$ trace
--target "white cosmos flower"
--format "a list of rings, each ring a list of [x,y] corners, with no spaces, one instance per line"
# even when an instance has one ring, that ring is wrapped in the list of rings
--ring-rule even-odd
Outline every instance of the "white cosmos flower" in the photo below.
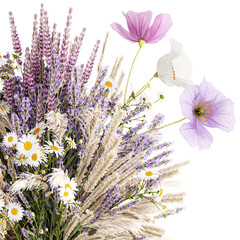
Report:
[[[49,153],[55,153],[57,157],[60,156],[62,156],[64,152],[64,148],[61,146],[60,146],[55,140],[53,144],[51,141],[46,141],[47,145],[44,145],[44,152]]]
[[[156,179],[160,175],[157,169],[155,168],[148,168],[150,169],[145,169],[140,171],[138,174],[139,177],[143,180]]]
[[[30,130],[30,134],[31,133],[35,136],[41,137],[45,130],[47,126],[46,125],[44,122],[40,122],[39,124],[38,122],[34,128]]]
[[[111,93],[115,92],[117,90],[118,86],[117,81],[113,79],[109,76],[108,76],[104,77],[104,78],[103,82],[105,86],[110,92]]]
[[[26,156],[32,152],[37,150],[40,149],[39,141],[38,140],[34,135],[30,134],[24,134],[19,140],[16,145],[16,147],[20,154],[24,154]]]
[[[7,115],[9,112],[10,111],[10,107],[8,103],[4,101],[0,101],[0,114],[3,115]]]
[[[10,221],[20,221],[23,217],[24,210],[21,206],[20,204],[16,203],[9,203],[7,207],[8,211],[8,217]]]
[[[10,132],[6,134],[3,139],[3,142],[6,147],[12,147],[17,143],[18,139],[18,138],[17,134],[13,132]]]
[[[44,155],[42,151],[40,149],[36,149],[36,150],[31,152],[28,156],[27,159],[27,163],[31,166],[36,167],[40,165],[45,159],[44,160]]]
[[[158,76],[166,85],[170,86],[174,86],[185,87],[193,82],[189,80],[190,76],[191,76],[192,70],[191,64],[189,58],[183,53],[183,49],[181,44],[172,38],[170,41],[170,45],[171,49],[169,53],[160,58],[157,63],[157,70]]]
[[[65,137],[65,138],[69,144],[72,149],[76,149],[77,147],[77,146],[74,140],[68,137]]]

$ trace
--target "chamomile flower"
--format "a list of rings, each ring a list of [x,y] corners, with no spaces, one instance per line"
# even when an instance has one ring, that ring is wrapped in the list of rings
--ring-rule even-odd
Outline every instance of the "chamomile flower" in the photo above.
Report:
[[[65,138],[72,149],[76,149],[77,147],[77,145],[74,140],[68,137],[65,137]]]
[[[117,80],[112,79],[110,76],[106,76],[103,81],[106,88],[112,93],[116,91],[118,87],[118,85],[116,81]]]
[[[75,198],[75,192],[73,191],[69,188],[65,189],[66,188],[60,188],[59,191],[60,199],[65,202],[65,201],[69,201],[70,199],[72,202]]]
[[[16,143],[16,147],[20,154],[24,154],[26,156],[32,152],[37,150],[41,148],[40,147],[38,140],[34,135],[30,134],[24,134],[19,140],[17,144]]]
[[[31,166],[36,167],[40,165],[44,160],[43,154],[41,150],[40,152],[40,149],[36,149],[36,151],[32,151],[28,156],[27,159],[27,163]]]
[[[0,198],[0,211],[2,211],[5,206],[5,204],[4,200]]]
[[[45,130],[47,126],[46,125],[44,122],[40,122],[39,124],[38,122],[34,128],[30,130],[30,134],[31,132],[34,136],[38,137],[41,137]]]
[[[157,170],[158,169],[151,168],[153,169],[148,168],[150,169],[141,170],[143,171],[139,172],[139,178],[140,176],[143,180],[156,179],[158,177],[159,177],[160,174],[159,173]]]
[[[78,191],[77,186],[77,184],[74,179],[69,180],[71,179],[68,180],[70,181],[67,181],[61,186],[65,189],[69,189],[73,191]]]
[[[46,153],[55,153],[57,157],[60,156],[62,156],[64,151],[64,148],[61,146],[60,146],[55,140],[53,144],[51,141],[46,141],[47,145],[44,145],[44,149]]]
[[[3,139],[3,142],[6,147],[12,147],[17,143],[18,139],[18,138],[17,134],[13,132],[10,132],[6,134]]]
[[[155,200],[156,202],[160,203],[162,201],[163,195],[163,190],[162,187],[159,191],[159,192]]]
[[[8,103],[4,101],[0,101],[0,115],[7,115],[9,113],[10,109],[10,107]]]
[[[23,217],[24,210],[21,206],[20,204],[16,203],[9,203],[7,207],[8,211],[8,217],[10,221],[20,221]]]

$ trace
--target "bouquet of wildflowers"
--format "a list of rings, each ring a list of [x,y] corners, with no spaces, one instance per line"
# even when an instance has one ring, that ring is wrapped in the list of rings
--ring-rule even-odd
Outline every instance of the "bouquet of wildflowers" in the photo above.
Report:
[[[154,78],[159,78],[167,85],[185,88],[180,98],[180,102],[184,118],[174,123],[189,119],[180,128],[181,133],[191,146],[197,146],[201,149],[209,148],[212,142],[212,136],[205,127],[217,127],[226,131],[232,130],[234,125],[233,103],[204,79],[199,87],[189,80],[191,69],[189,61],[183,52],[181,44],[175,40],[170,40],[171,51],[158,60],[156,72],[142,88],[127,92],[135,59],[141,49],[145,44],[158,42],[166,35],[172,24],[170,16],[166,14],[159,14],[150,27],[152,12],[148,11],[140,13],[130,11],[125,14],[129,32],[119,24],[114,22],[111,27],[128,40],[139,43],[139,49],[126,79],[124,72],[120,71],[122,58],[117,58],[111,69],[102,64],[108,38],[107,34],[97,67],[97,79],[91,87],[89,81],[99,47],[101,41],[97,41],[86,64],[77,65],[78,57],[85,33],[85,29],[70,43],[69,35],[73,10],[70,8],[65,30],[61,36],[55,23],[51,32],[47,12],[41,4],[40,19],[34,14],[32,45],[26,48],[23,57],[19,38],[12,13],[9,15],[14,53],[0,51],[0,174],[0,231],[1,239],[61,240],[106,239],[162,239],[164,232],[154,221],[181,211],[182,207],[177,204],[183,202],[184,192],[168,192],[169,179],[178,173],[180,167],[188,163],[170,164],[171,142],[162,142],[161,129],[172,124],[163,125],[164,116],[158,112],[149,124],[145,119],[151,106],[164,99],[164,95],[160,94],[154,99],[143,94]],[[125,91],[120,92],[122,80],[126,80]]]

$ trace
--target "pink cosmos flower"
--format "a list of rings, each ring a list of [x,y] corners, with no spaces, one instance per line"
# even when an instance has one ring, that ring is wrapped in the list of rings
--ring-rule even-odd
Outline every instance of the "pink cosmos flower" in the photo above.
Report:
[[[120,34],[124,38],[133,42],[139,42],[140,40],[144,40],[144,42],[149,43],[155,43],[162,39],[165,36],[172,25],[171,17],[167,14],[159,14],[155,19],[152,25],[150,27],[150,24],[152,16],[152,11],[147,11],[138,13],[131,11],[129,11],[125,14],[123,13],[126,18],[129,32],[123,28],[120,24],[116,23],[111,24],[111,27]]]
[[[180,97],[180,104],[182,109],[183,115],[191,121],[184,124],[180,127],[180,131],[183,136],[186,140],[191,146],[198,146],[199,150],[204,149],[209,149],[213,140],[213,137],[210,133],[205,127],[219,128],[227,132],[233,130],[235,121],[233,109],[233,103],[230,99],[226,99],[224,95],[220,92],[214,88],[212,84],[203,79],[202,84],[201,82],[200,86],[195,85],[191,85],[187,86]]]

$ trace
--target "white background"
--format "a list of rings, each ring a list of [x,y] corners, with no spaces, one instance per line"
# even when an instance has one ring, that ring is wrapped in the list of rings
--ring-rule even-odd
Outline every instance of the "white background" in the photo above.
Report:
[[[96,40],[99,39],[103,42],[106,32],[110,32],[110,37],[104,64],[111,66],[117,56],[124,55],[124,61],[123,68],[128,75],[131,62],[138,49],[138,43],[134,44],[123,39],[111,29],[110,24],[115,21],[125,26],[125,19],[121,12],[130,10],[137,11],[153,10],[153,17],[160,13],[170,13],[173,25],[166,37],[156,44],[146,44],[139,55],[132,76],[132,83],[134,87],[138,88],[150,78],[156,71],[156,62],[161,56],[169,51],[168,39],[174,38],[183,44],[185,53],[191,58],[193,73],[191,79],[198,85],[204,77],[235,103],[236,126],[233,132],[227,133],[217,129],[209,129],[214,136],[214,141],[210,150],[199,151],[195,148],[191,148],[181,136],[178,129],[180,124],[164,129],[163,133],[168,140],[174,140],[174,150],[173,159],[177,162],[191,159],[191,164],[183,169],[180,177],[186,184],[187,197],[185,202],[186,210],[180,214],[166,219],[167,237],[176,240],[196,240],[209,239],[226,240],[240,240],[240,235],[239,231],[240,201],[239,187],[240,179],[239,149],[240,145],[239,136],[239,116],[240,102],[239,98],[240,66],[239,56],[240,52],[240,18],[238,1],[204,0],[199,1],[187,0],[180,0],[116,1],[110,0],[86,1],[78,0],[66,1],[37,1],[1,1],[0,26],[0,46],[6,46],[11,49],[11,42],[8,18],[8,12],[13,11],[20,39],[24,48],[30,44],[32,31],[33,13],[39,14],[40,4],[43,2],[49,15],[50,27],[55,21],[58,25],[58,31],[63,32],[69,7],[73,7],[73,14],[71,39],[78,35],[83,27],[88,28],[80,54],[80,62],[85,63]],[[173,122],[182,118],[178,98],[183,89],[178,88],[166,88],[160,80],[155,79],[154,87],[163,91],[167,99],[166,104],[161,104],[154,108],[154,113],[161,112],[166,113],[165,123]]]

